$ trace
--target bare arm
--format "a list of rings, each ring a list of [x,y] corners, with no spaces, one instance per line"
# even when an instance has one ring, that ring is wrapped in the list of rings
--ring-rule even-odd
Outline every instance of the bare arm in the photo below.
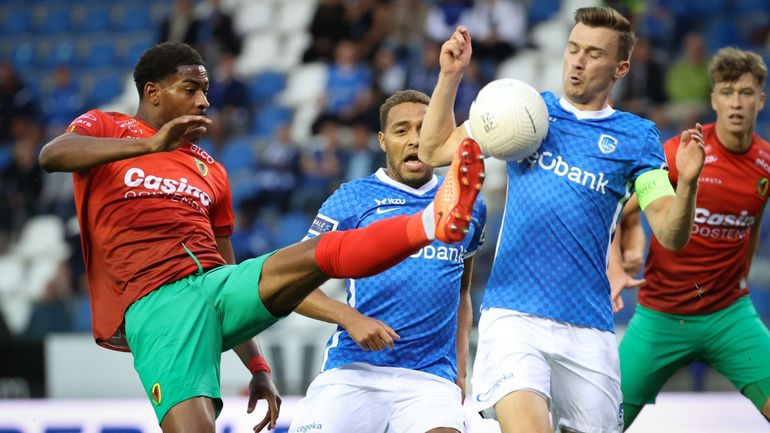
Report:
[[[623,269],[630,275],[635,275],[641,270],[646,242],[646,237],[641,222],[641,214],[636,195],[633,195],[624,208],[620,223],[620,249]]]
[[[102,164],[130,158],[150,153],[175,150],[180,146],[203,135],[210,120],[201,116],[188,115],[179,117],[167,123],[153,136],[145,139],[107,138],[83,136],[73,132],[68,132],[58,136],[46,144],[41,151],[39,157],[40,166],[48,172],[83,172]]]
[[[609,259],[607,271],[607,275],[611,291],[611,299],[613,312],[618,312],[625,306],[621,294],[622,290],[639,286],[644,280],[637,280],[630,276],[624,268],[624,263],[621,248],[623,238],[625,235],[626,225],[623,224],[622,220],[628,216],[625,208],[621,222],[617,228],[609,250]],[[638,216],[639,209],[637,204],[636,209],[630,211],[630,215],[637,214]]]
[[[454,152],[459,144],[467,135],[463,127],[456,125],[453,108],[459,84],[462,79],[464,69],[468,66],[472,52],[470,35],[466,27],[460,26],[442,46],[440,54],[440,73],[427,110],[420,133],[420,145],[418,151],[419,159],[429,165],[436,166],[443,166],[450,163]]]
[[[309,294],[295,310],[298,313],[310,318],[340,325],[347,330],[349,335],[363,350],[376,351],[394,347],[394,340],[401,338],[395,331],[382,321],[366,316],[347,304],[337,301],[329,297],[319,288]]]
[[[661,197],[648,204],[644,211],[657,240],[667,249],[673,251],[679,251],[686,245],[689,240],[696,200],[698,179],[704,163],[705,153],[702,135],[702,126],[698,124],[695,129],[690,129],[682,132],[676,156],[676,164],[679,174],[677,184],[676,193],[674,197],[669,196]]]
[[[458,370],[457,383],[462,392],[463,401],[465,396],[465,382],[466,378],[469,352],[469,338],[472,325],[473,315],[472,301],[470,291],[473,267],[473,257],[465,259],[460,291],[460,299],[457,317],[457,333],[456,337],[457,365]]]

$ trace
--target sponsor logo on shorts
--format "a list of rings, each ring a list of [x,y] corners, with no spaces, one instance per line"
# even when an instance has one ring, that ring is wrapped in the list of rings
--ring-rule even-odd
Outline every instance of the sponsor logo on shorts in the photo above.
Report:
[[[317,423],[313,422],[313,423],[304,424],[291,429],[291,433],[304,433],[314,431],[318,431],[322,430],[323,426],[321,423]]]
[[[315,218],[309,230],[309,237],[314,237],[324,233],[329,232],[334,230],[338,227],[339,223],[336,219],[331,218],[319,213]]]
[[[506,373],[496,380],[489,389],[485,392],[476,396],[477,402],[484,403],[488,401],[492,398],[492,394],[500,387],[502,383],[513,378],[515,374],[511,373]]]
[[[160,405],[162,401],[162,394],[161,387],[159,383],[156,383],[152,386],[151,391],[151,396],[152,400],[155,405]]]
[[[207,165],[197,158],[194,158],[194,161],[197,168],[200,174],[205,177],[208,173],[208,169]]]

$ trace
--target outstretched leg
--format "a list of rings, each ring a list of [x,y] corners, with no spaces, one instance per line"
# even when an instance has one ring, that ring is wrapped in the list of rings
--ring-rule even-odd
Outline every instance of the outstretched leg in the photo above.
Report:
[[[471,212],[484,178],[484,161],[477,144],[472,139],[466,139],[458,148],[449,171],[432,204],[422,212],[409,216],[400,216],[380,221],[360,229],[326,233],[318,237],[281,249],[265,261],[259,283],[260,296],[266,308],[275,316],[287,315],[312,291],[329,278],[359,278],[375,275],[393,266],[436,239],[448,243],[459,242],[464,238],[471,220]]]

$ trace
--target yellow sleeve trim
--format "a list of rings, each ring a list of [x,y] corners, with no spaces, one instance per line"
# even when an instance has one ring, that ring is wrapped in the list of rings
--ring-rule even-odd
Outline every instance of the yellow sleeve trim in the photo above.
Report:
[[[662,169],[654,169],[646,172],[637,177],[634,185],[641,210],[644,211],[647,206],[656,199],[666,196],[672,196],[676,194],[669,180],[667,171]]]

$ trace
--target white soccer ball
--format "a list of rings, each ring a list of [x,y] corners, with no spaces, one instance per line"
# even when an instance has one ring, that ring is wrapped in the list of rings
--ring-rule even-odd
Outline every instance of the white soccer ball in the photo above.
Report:
[[[469,119],[471,134],[480,147],[485,156],[490,156],[505,160],[522,160],[537,150],[547,134],[549,119],[546,104],[536,89],[522,81],[510,78],[493,80],[481,89],[470,108]]]

